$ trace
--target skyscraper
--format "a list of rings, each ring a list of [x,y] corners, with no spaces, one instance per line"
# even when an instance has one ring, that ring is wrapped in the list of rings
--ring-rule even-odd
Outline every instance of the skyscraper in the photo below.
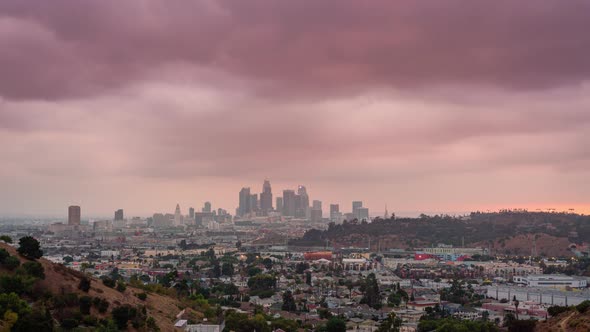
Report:
[[[330,204],[330,213],[331,217],[334,213],[338,213],[340,212],[339,209],[339,204]]]
[[[295,216],[296,206],[296,196],[294,191],[292,190],[284,190],[283,193],[283,215],[286,216]]]
[[[276,197],[276,211],[277,211],[282,214],[283,212],[283,197]]]
[[[115,211],[114,215],[114,219],[115,221],[119,221],[124,220],[124,213],[123,209],[119,209]]]
[[[356,210],[357,211],[357,215],[354,216],[360,221],[365,220],[369,221],[370,220],[369,215],[369,209],[365,207],[361,207]]]
[[[239,205],[237,213],[238,212],[239,216],[243,216],[247,215],[250,211],[250,202],[251,196],[249,187],[246,187],[242,188],[239,194]]]
[[[362,201],[353,201],[352,204],[352,213],[354,216],[354,217],[358,219],[358,211],[357,211],[360,207],[361,209],[363,205]]]
[[[322,202],[318,200],[314,200],[312,206],[312,208],[310,214],[310,218],[312,222],[317,222],[321,221],[323,217],[322,206]]]
[[[260,208],[264,216],[269,214],[267,213],[273,210],[272,201],[272,191],[270,183],[268,180],[265,180],[263,184],[263,190],[261,194],[260,195]]]
[[[179,205],[178,203],[175,210],[174,219],[174,226],[181,226],[182,224],[182,219],[181,210]]]
[[[250,212],[252,213],[256,213],[259,211],[259,207],[258,194],[251,194],[250,197]]]
[[[331,204],[330,207],[330,220],[334,222],[338,222],[340,220],[341,216],[341,214],[339,210],[339,205],[337,204]]]
[[[80,206],[69,206],[68,211],[68,225],[74,226],[76,225],[80,225],[81,221],[81,210]]]
[[[299,184],[296,199],[296,209],[295,216],[299,218],[305,218],[309,217],[309,197],[306,190],[305,186]]]
[[[195,213],[195,209],[192,207],[190,207],[189,210],[189,217],[192,219],[194,219]]]
[[[212,211],[212,207],[210,201],[209,203],[208,201],[204,203],[204,207],[202,208],[202,212],[209,213]]]

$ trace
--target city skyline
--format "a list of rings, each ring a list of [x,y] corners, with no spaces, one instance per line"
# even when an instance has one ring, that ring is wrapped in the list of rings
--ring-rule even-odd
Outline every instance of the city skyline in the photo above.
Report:
[[[196,1],[177,5],[152,1],[28,2],[8,0],[0,2],[0,50],[0,79],[0,215],[64,216],[64,206],[81,205],[86,215],[112,216],[114,209],[124,208],[127,217],[169,210],[179,203],[183,209],[208,201],[234,213],[236,192],[246,185],[259,194],[260,179],[270,178],[274,189],[273,206],[280,190],[304,183],[314,199],[347,207],[352,200],[362,199],[373,215],[381,215],[386,204],[393,213],[451,213],[508,208],[555,209],[590,213],[590,158],[587,135],[590,130],[590,47],[583,36],[590,26],[590,3],[573,1],[561,6],[548,1],[466,3],[452,0],[434,4],[376,1],[370,5],[356,1],[225,1]]]

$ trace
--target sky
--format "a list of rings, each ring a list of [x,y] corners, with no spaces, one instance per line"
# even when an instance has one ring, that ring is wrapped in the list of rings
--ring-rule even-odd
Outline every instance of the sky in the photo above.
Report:
[[[0,215],[66,215],[68,205],[80,204],[83,216],[110,216],[115,209],[124,208],[127,216],[172,212],[178,202],[186,213],[189,206],[200,208],[205,201],[234,213],[242,186],[260,193],[264,178],[270,179],[276,197],[284,189],[306,184],[310,198],[341,205],[341,210],[349,212],[352,200],[363,200],[374,215],[388,211],[409,214],[423,212],[447,213],[504,208],[553,208],[590,213],[590,1],[473,1],[237,0],[153,1],[145,0],[35,1],[1,0],[0,5]]]

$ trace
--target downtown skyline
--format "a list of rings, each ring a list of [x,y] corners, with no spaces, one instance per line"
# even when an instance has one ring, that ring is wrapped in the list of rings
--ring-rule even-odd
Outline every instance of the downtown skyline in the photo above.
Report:
[[[148,1],[28,2],[8,0],[0,2],[0,51],[0,77],[0,215],[65,216],[67,205],[81,205],[83,216],[112,216],[113,211],[123,207],[127,216],[148,216],[157,211],[172,212],[177,203],[185,210],[207,201],[234,214],[237,194],[241,187],[261,188],[261,179],[269,178],[276,191],[305,184],[312,199],[323,201],[324,215],[330,202],[347,208],[353,200],[362,200],[374,216],[382,214],[386,204],[395,214],[454,213],[512,208],[569,210],[590,214],[590,159],[587,134],[590,130],[590,45],[583,36],[590,26],[590,2],[572,1],[565,5],[547,1],[468,3],[453,1],[435,4],[376,1],[370,5],[354,1],[248,1],[198,1],[181,5]]]

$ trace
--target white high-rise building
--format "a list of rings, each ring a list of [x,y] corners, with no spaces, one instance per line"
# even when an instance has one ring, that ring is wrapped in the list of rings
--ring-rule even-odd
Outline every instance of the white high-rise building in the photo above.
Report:
[[[179,205],[178,203],[175,210],[174,219],[174,226],[182,226],[182,219],[181,210]]]

